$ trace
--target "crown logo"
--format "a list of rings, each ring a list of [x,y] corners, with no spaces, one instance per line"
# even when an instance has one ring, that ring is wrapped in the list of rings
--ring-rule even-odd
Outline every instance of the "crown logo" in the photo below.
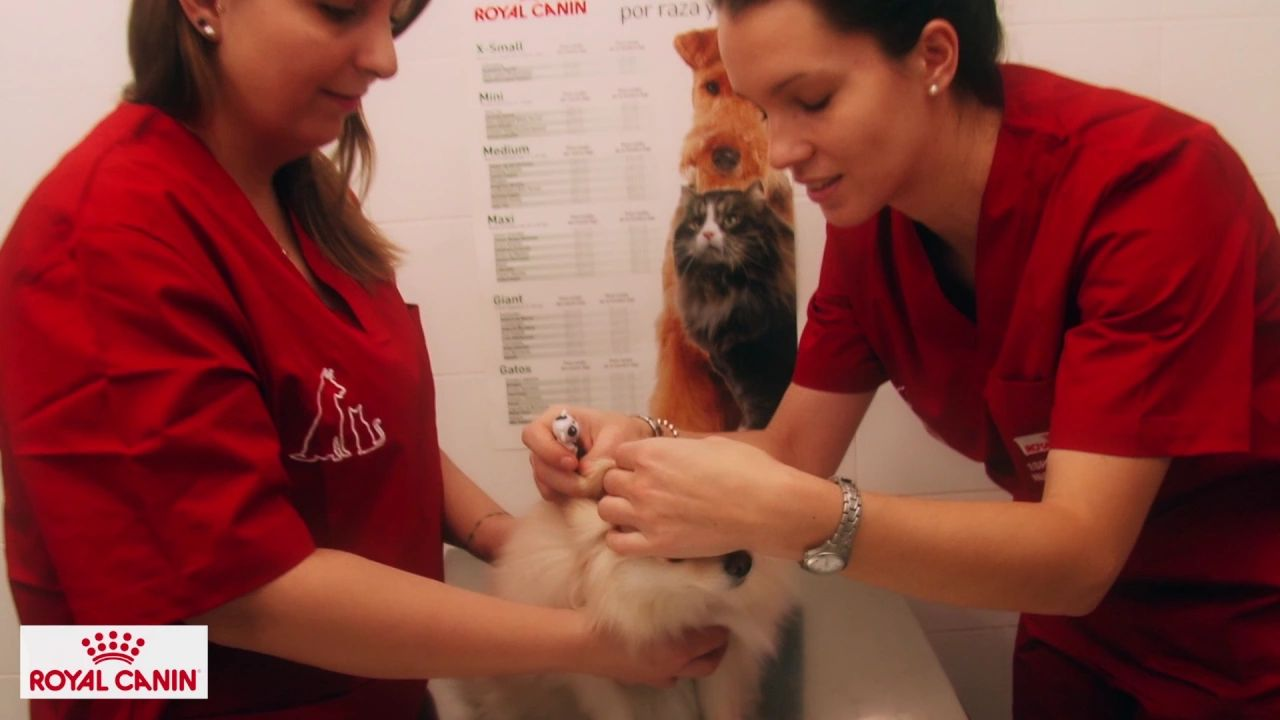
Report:
[[[113,630],[105,634],[100,632],[96,633],[92,638],[82,638],[81,645],[86,648],[86,654],[93,659],[94,664],[99,664],[106,661],[121,661],[129,664],[133,663],[134,658],[138,656],[142,647],[146,644],[144,639],[140,637],[134,638],[132,634],[127,632],[120,634]]]

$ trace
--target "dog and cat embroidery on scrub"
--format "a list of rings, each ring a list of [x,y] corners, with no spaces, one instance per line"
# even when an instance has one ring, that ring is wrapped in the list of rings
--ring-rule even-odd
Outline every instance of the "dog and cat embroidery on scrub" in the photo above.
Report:
[[[291,459],[301,462],[341,462],[353,456],[365,455],[375,451],[385,445],[386,437],[380,418],[366,419],[363,404],[350,405],[344,401],[349,390],[337,381],[335,371],[331,368],[324,368],[320,374],[318,386],[315,394],[316,406],[315,416],[301,445],[300,450],[290,455]]]

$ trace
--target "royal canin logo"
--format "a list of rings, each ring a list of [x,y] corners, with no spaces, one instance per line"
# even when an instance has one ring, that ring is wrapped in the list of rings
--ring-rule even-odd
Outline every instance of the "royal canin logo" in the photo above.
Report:
[[[176,693],[196,692],[199,670],[194,668],[151,667],[144,670],[132,667],[147,649],[147,642],[145,638],[130,632],[109,630],[85,635],[79,642],[85,656],[90,659],[95,667],[34,668],[28,673],[26,690],[39,693],[88,693],[110,693],[114,698],[124,694]]]
[[[106,661],[117,660],[132,665],[134,658],[138,656],[145,645],[145,639],[139,637],[135,639],[130,633],[126,632],[121,635],[114,630],[108,632],[105,636],[100,632],[95,634],[92,639],[87,637],[82,639],[81,643],[86,649],[86,654],[92,658],[95,665]]]

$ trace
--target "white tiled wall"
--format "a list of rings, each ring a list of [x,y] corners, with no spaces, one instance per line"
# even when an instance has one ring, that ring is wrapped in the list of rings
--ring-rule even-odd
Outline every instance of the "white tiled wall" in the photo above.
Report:
[[[447,109],[462,102],[461,36],[446,21],[464,0],[433,0],[425,18],[400,44],[401,78],[373,93],[366,106],[381,150],[378,178],[369,201],[370,212],[411,252],[402,276],[405,296],[422,305],[436,370],[443,445],[485,487],[517,511],[534,500],[522,452],[489,450],[480,413],[470,411],[488,390],[476,358],[490,357],[489,338],[471,282],[477,275],[470,239],[468,162],[461,155],[459,119]],[[1274,211],[1280,207],[1280,134],[1273,129],[1280,114],[1280,87],[1272,77],[1280,57],[1280,0],[999,0],[1007,26],[1009,58],[1159,98],[1215,123],[1247,160]],[[128,2],[41,1],[5,3],[0,11],[0,102],[4,107],[0,154],[7,166],[0,176],[0,228],[6,229],[31,186],[88,127],[111,107],[128,75],[123,35]],[[880,393],[847,464],[867,486],[904,493],[962,499],[1001,498],[976,466],[937,444],[893,393]],[[954,609],[918,602],[912,606],[973,720],[1008,718],[1009,656],[1015,619],[1007,614]],[[17,697],[16,623],[8,593],[0,593],[0,719],[26,715]],[[812,208],[801,208],[798,284],[803,297],[813,290],[820,253],[819,220]]]

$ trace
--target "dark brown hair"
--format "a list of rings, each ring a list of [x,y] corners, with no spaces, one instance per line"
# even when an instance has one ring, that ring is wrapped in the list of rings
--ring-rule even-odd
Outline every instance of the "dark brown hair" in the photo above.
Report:
[[[280,198],[331,261],[362,283],[392,279],[400,251],[364,215],[350,185],[358,170],[360,194],[367,191],[372,175],[375,157],[372,138],[361,113],[353,113],[345,119],[333,159],[318,150],[282,166],[273,180]],[[128,49],[134,78],[123,94],[127,101],[155,106],[181,121],[192,121],[206,109],[216,87],[212,45],[202,38],[189,21],[176,0],[133,0],[128,27]],[[421,12],[428,0],[402,0],[392,31],[399,35]]]
[[[1003,43],[1003,32],[994,0],[808,0],[832,27],[846,33],[866,33],[875,39],[886,54],[893,58],[902,58],[915,47],[926,24],[934,19],[945,19],[955,28],[961,49],[954,86],[990,107],[1002,107],[1004,98],[1002,78],[998,66]],[[771,0],[714,0],[718,10],[733,15]]]

